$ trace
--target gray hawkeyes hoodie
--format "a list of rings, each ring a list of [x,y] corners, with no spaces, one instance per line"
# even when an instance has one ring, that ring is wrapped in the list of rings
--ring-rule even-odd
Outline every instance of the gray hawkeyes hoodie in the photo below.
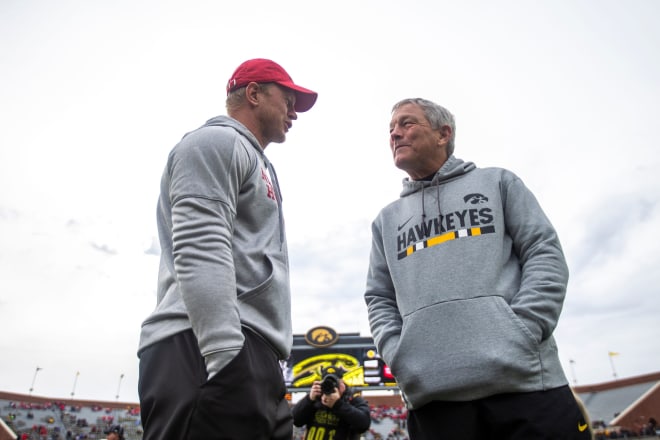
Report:
[[[244,339],[241,326],[249,327],[264,338],[283,360],[289,355],[292,344],[291,306],[287,249],[281,205],[281,197],[275,173],[257,140],[247,128],[231,117],[219,116],[208,121],[204,126],[187,134],[171,151],[162,178],[157,214],[157,222],[162,252],[158,280],[156,308],[142,325],[138,354],[148,346],[183,330],[192,329],[198,341],[210,378],[232,360],[242,347]]]
[[[405,179],[401,197],[383,209],[372,224],[372,245],[365,297],[372,333],[379,351],[395,376],[410,409],[416,409],[433,400],[467,401],[501,393],[546,390],[567,384],[552,335],[561,311],[568,281],[568,270],[557,234],[535,198],[518,177],[509,171],[497,168],[478,169],[474,164],[451,156],[429,182]]]

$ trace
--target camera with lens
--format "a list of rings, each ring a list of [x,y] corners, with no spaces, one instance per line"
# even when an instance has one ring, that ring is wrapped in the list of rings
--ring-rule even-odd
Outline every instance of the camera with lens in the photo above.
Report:
[[[338,377],[332,374],[327,374],[323,379],[320,385],[321,386],[321,390],[323,394],[328,395],[333,393],[335,389],[339,387],[339,381]]]

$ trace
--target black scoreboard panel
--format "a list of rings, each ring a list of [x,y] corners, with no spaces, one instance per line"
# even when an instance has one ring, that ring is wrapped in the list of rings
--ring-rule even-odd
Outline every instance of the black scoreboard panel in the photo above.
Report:
[[[282,365],[285,381],[289,391],[308,389],[314,381],[321,380],[321,369],[331,366],[344,371],[343,379],[350,386],[354,388],[380,389],[396,387],[396,382],[388,367],[378,354],[372,338],[350,333],[336,335],[336,341],[328,346],[311,345],[305,335],[294,335],[294,342],[291,356]]]

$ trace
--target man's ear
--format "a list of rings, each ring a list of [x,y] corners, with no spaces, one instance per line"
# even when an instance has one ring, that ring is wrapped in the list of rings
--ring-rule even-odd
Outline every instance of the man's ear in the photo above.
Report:
[[[440,127],[439,131],[440,137],[445,144],[448,143],[451,137],[452,133],[452,128],[448,125],[444,125]]]
[[[259,106],[259,96],[258,96],[261,91],[261,87],[258,83],[254,82],[250,82],[246,87],[245,96],[248,103],[253,106]]]

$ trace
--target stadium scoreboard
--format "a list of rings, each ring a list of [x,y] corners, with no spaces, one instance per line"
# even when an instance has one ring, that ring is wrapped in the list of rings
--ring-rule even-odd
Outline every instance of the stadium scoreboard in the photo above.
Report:
[[[305,335],[294,335],[292,353],[286,361],[282,361],[282,368],[288,392],[303,391],[309,389],[314,381],[321,380],[321,369],[332,366],[343,372],[343,378],[347,385],[357,389],[382,389],[396,387],[396,382],[388,367],[378,354],[372,337],[361,336],[357,333],[348,333],[338,334],[331,327],[320,326],[310,329]]]

